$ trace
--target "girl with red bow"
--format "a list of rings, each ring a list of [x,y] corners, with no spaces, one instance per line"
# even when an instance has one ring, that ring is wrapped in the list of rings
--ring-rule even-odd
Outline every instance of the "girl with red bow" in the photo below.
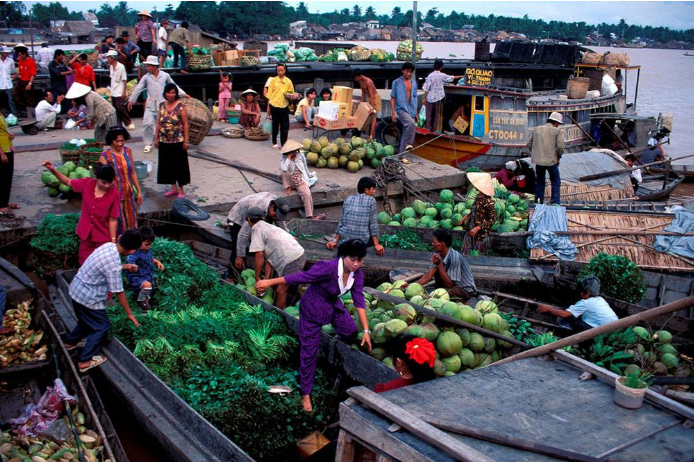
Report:
[[[433,367],[436,355],[435,347],[431,341],[410,335],[401,334],[393,339],[389,345],[390,352],[394,359],[393,362],[394,367],[401,377],[386,383],[376,385],[375,390],[378,393],[399,388],[413,384],[424,382],[436,378]]]

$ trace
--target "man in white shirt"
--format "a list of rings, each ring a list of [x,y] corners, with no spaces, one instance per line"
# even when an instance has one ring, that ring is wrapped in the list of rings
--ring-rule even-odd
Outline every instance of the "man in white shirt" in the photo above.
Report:
[[[274,267],[280,277],[293,273],[303,271],[306,261],[305,252],[303,248],[289,232],[263,221],[266,212],[258,207],[252,207],[247,211],[246,218],[247,222],[251,228],[251,241],[249,252],[255,253],[255,272],[257,281],[261,279],[261,273],[268,280]],[[281,309],[285,309],[287,298],[288,284],[279,284],[277,288],[276,306]]]
[[[42,130],[55,127],[57,116],[61,111],[60,105],[64,98],[64,95],[59,95],[56,102],[54,104],[54,97],[52,91],[46,91],[44,98],[35,108],[36,122],[37,120],[36,127]]]
[[[16,109],[12,94],[13,86],[12,75],[15,70],[15,62],[9,55],[11,50],[4,46],[0,48],[0,93],[4,93],[8,100],[8,105],[11,113],[16,115]]]
[[[54,56],[54,51],[47,45],[49,44],[44,42],[41,49],[37,53],[38,63],[43,69],[47,69]]]
[[[157,35],[157,54],[159,58],[160,67],[163,67],[166,59],[168,43],[168,33],[166,27],[170,22],[166,19],[162,19]]]
[[[600,295],[600,280],[595,276],[587,276],[578,280],[581,300],[571,306],[566,310],[559,309],[546,305],[538,305],[538,313],[549,313],[558,317],[561,325],[566,324],[568,328],[572,329],[579,332],[603,325],[618,320],[617,316],[606,301]]]
[[[110,88],[112,103],[116,111],[119,122],[124,125],[131,131],[135,129],[127,109],[127,73],[124,65],[118,61],[118,52],[114,50],[109,50],[106,54],[108,65],[110,80]]]

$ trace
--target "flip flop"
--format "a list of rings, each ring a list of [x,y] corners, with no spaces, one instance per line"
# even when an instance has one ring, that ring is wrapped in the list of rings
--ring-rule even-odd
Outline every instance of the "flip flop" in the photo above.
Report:
[[[171,197],[178,194],[178,193],[179,192],[170,190],[165,193],[164,194],[165,197]]]
[[[84,348],[86,345],[86,341],[83,340],[75,344],[71,344],[65,343],[66,349],[69,351],[76,350],[74,349],[80,348]]]
[[[281,146],[277,144],[274,144],[272,147],[275,149],[281,149]]]
[[[10,203],[9,205],[8,203],[8,208],[12,210],[16,210],[22,208],[19,205]]]
[[[107,358],[102,356],[94,356],[89,362],[86,366],[80,366],[79,368],[79,372],[83,373],[95,367],[99,366],[107,361]]]
[[[178,194],[177,198],[180,199],[184,198],[185,196],[185,194]]]
[[[152,150],[152,146],[148,145],[144,147],[143,151],[144,153],[148,153]]]

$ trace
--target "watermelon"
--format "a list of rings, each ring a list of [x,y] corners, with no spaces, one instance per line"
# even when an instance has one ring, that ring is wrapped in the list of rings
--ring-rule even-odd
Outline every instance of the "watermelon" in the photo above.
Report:
[[[58,188],[59,191],[63,193],[67,193],[71,191],[72,189],[71,187],[64,184],[60,184],[60,185]]]
[[[372,148],[367,148],[366,151],[366,158],[370,160],[374,158],[375,156],[375,150],[371,149]]]
[[[415,218],[407,218],[402,222],[403,226],[408,227],[415,227],[417,226],[417,222]]]
[[[440,213],[442,219],[450,219],[453,215],[453,213],[451,209],[449,208],[443,208]]]
[[[416,217],[416,213],[414,209],[415,208],[409,207],[402,209],[401,213],[404,218],[414,218]]]
[[[396,221],[400,222],[402,219],[402,217],[400,213],[393,215],[393,220]]]
[[[372,168],[376,169],[380,167],[381,166],[381,162],[377,157],[376,159],[375,157],[370,160],[370,164]]]
[[[51,177],[55,177],[54,176],[51,172],[46,171],[41,174],[41,182],[45,185],[47,186],[51,184]]]
[[[383,211],[378,214],[377,219],[378,223],[382,225],[385,225],[391,221],[391,217],[390,216],[387,212]]]
[[[392,221],[387,224],[389,226],[398,226],[396,227],[402,226],[400,222],[396,221]]]
[[[441,228],[448,229],[450,229],[449,230],[453,228],[452,220],[450,219],[444,219],[446,220],[442,220],[440,223]]]
[[[64,163],[63,167],[69,171],[70,172],[74,171],[76,168],[76,166],[74,162],[70,161]]]
[[[425,209],[425,215],[431,217],[431,218],[435,218],[438,214],[438,210],[437,209],[433,207],[430,207]]]
[[[498,227],[497,231],[500,233],[509,233],[514,232],[514,229],[512,227],[505,224],[499,226]]]
[[[463,220],[463,216],[459,213],[455,213],[451,218],[451,222],[453,225],[454,226],[459,226],[462,224]]]
[[[413,204],[412,208],[414,209],[418,216],[421,216],[425,214],[426,208],[426,204],[422,201],[418,199],[413,202]]]
[[[510,194],[508,198],[508,202],[511,204],[515,204],[519,202],[520,201],[520,197],[516,194]]]
[[[423,227],[428,226],[433,220],[430,216],[424,215],[426,216],[421,217],[420,221],[420,225]]]
[[[52,197],[56,197],[59,195],[60,191],[57,189],[51,186],[48,186],[47,191],[49,196]]]
[[[440,226],[440,222],[437,220],[433,220],[429,223],[428,228],[433,229],[439,228]]]
[[[387,145],[382,148],[386,150],[385,151],[387,156],[391,156],[395,154],[395,149],[394,147],[390,145]]]

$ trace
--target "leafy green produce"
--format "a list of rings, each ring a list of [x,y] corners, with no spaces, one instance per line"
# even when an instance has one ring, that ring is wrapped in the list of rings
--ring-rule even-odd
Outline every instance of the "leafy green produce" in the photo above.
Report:
[[[153,253],[167,268],[156,274],[153,310],[137,316],[142,327],[135,329],[119,306],[109,308],[114,334],[162,380],[204,417],[257,460],[280,460],[297,440],[316,430],[321,431],[335,419],[340,396],[332,390],[334,378],[318,370],[312,398],[318,412],[306,414],[298,397],[298,344],[279,315],[266,311],[260,306],[249,305],[240,291],[233,286],[222,283],[215,271],[196,258],[187,245],[158,237],[153,246]],[[283,397],[267,392],[272,385],[283,385],[295,390],[291,397]]]
[[[76,254],[79,247],[80,240],[76,233],[77,224],[81,215],[77,213],[59,215],[51,214],[47,214],[38,226],[36,234],[31,241],[30,245],[33,249],[50,252],[57,254]]]
[[[640,267],[627,258],[619,255],[611,255],[605,252],[601,252],[590,260],[588,264],[584,266],[579,275],[579,277],[590,275],[595,275],[600,279],[601,292],[606,295],[621,300],[633,303],[637,303],[642,300],[646,291],[646,287]]]

